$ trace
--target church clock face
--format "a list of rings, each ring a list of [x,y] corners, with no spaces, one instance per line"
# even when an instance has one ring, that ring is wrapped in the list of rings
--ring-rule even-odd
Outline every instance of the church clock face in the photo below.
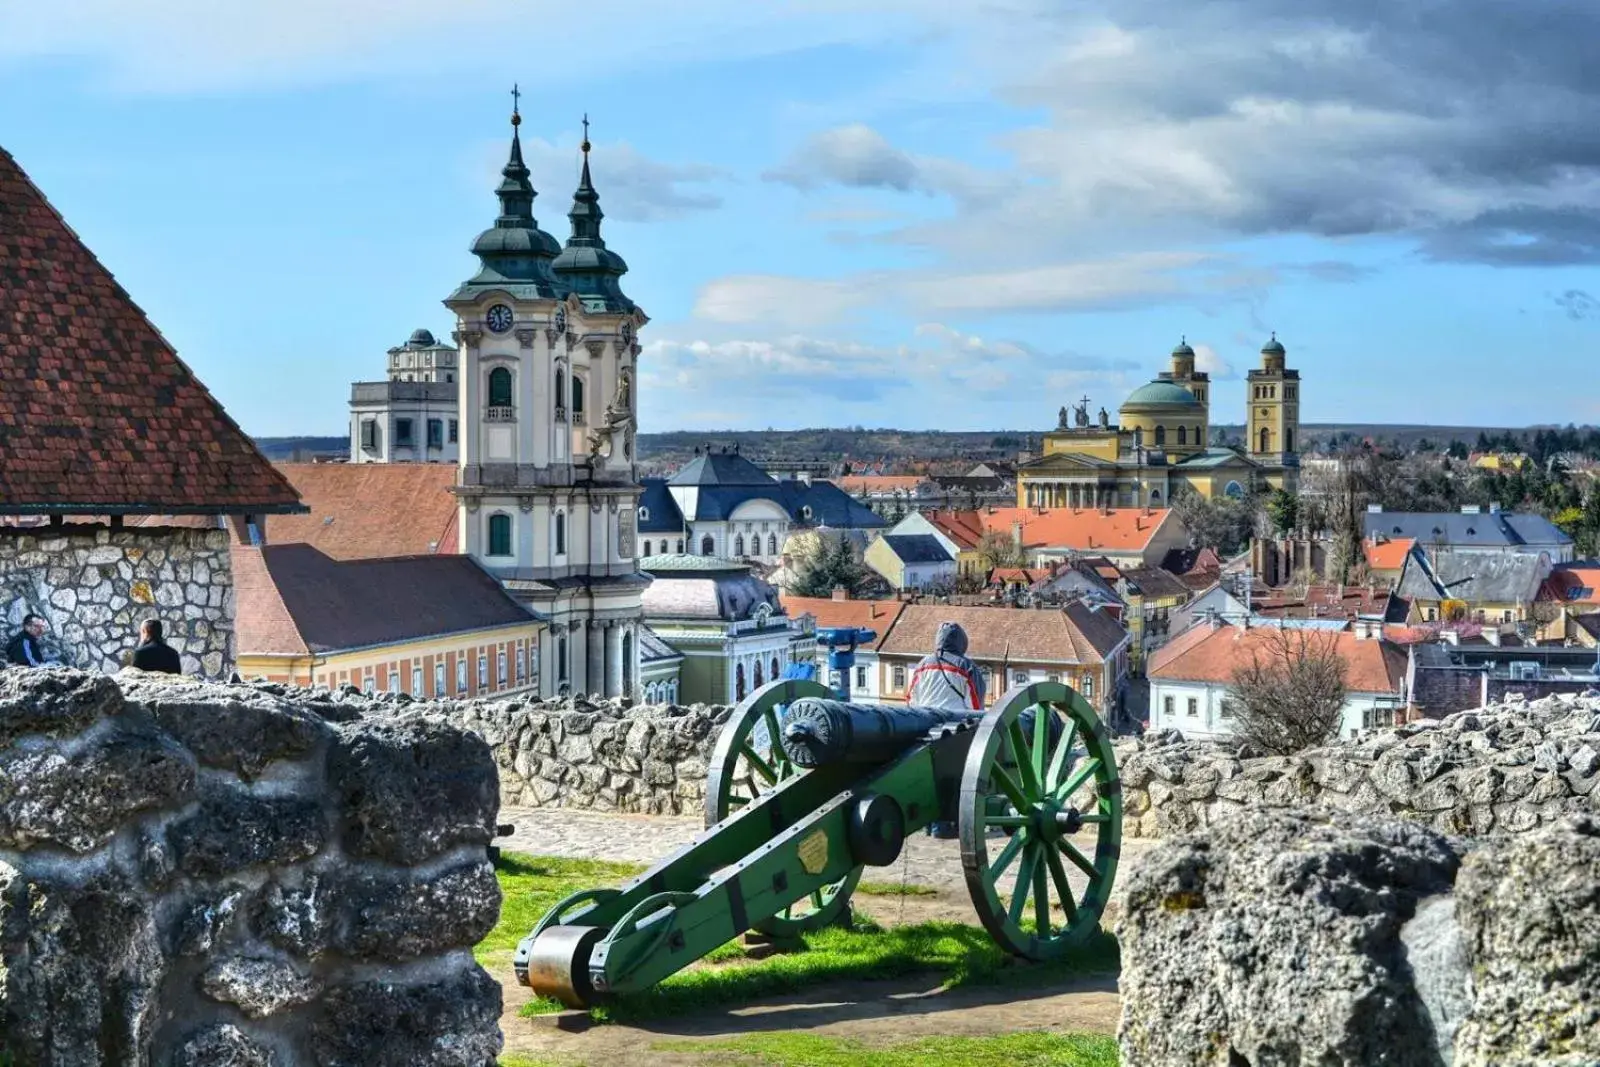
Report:
[[[566,312],[564,307],[558,307],[554,313],[553,326],[557,333],[565,333],[567,322]]]
[[[486,318],[487,328],[496,333],[505,333],[512,328],[514,318],[512,310],[504,304],[497,304],[489,309]]]

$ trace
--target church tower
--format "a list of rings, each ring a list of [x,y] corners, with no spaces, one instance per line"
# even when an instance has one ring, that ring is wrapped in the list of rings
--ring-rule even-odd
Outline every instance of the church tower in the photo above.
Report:
[[[1184,337],[1178,346],[1173,349],[1171,379],[1191,393],[1198,402],[1201,410],[1200,437],[1193,443],[1204,449],[1209,440],[1209,372],[1195,371],[1195,353]]]
[[[520,113],[514,106],[510,152],[499,188],[500,215],[471,245],[481,268],[443,302],[457,317],[460,447],[457,493],[460,550],[471,555],[519,599],[550,621],[540,652],[538,690],[544,696],[578,693],[637,695],[641,590],[649,583],[636,572],[634,519],[640,493],[634,466],[637,331],[648,319],[619,289],[626,265],[600,238],[599,198],[591,180],[586,119],[582,174],[571,211],[572,235],[565,247],[540,228],[532,212],[535,191],[519,143]]]
[[[1265,468],[1268,481],[1275,488],[1294,488],[1297,481],[1298,455],[1299,371],[1286,368],[1286,350],[1274,334],[1261,350],[1262,366],[1248,372],[1249,409],[1247,449],[1250,457]]]

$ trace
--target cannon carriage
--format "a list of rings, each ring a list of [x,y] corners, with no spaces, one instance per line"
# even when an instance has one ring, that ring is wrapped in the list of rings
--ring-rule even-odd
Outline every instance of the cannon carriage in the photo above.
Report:
[[[1032,960],[1054,959],[1097,928],[1115,876],[1121,835],[1121,792],[1109,733],[1088,702],[1063,683],[1040,682],[1011,689],[986,712],[852,704],[813,680],[781,680],[762,687],[737,705],[718,738],[707,776],[704,833],[623,886],[582,890],[553,906],[519,945],[513,962],[519,981],[572,1007],[591,1006],[609,996],[647,988],[749,930],[782,939],[821,928],[842,918],[866,866],[890,866],[898,860],[906,837],[937,821],[957,824],[964,877],[981,923],[1003,949]]]

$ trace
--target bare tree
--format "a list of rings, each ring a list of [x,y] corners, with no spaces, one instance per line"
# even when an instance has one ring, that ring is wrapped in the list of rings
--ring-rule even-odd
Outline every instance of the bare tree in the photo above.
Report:
[[[974,549],[985,574],[996,568],[1026,566],[1027,560],[1025,549],[1011,536],[1001,531],[990,531],[983,534]]]
[[[1235,734],[1271,754],[1287,755],[1330,741],[1338,731],[1346,698],[1345,663],[1338,649],[1337,636],[1330,632],[1267,626],[1250,634],[1250,663],[1235,668],[1225,703]]]

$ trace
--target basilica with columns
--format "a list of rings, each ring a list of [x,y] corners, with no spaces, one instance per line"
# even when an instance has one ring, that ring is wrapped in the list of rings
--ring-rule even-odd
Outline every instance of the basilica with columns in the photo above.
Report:
[[[601,237],[602,212],[590,168],[586,120],[581,174],[568,214],[571,232],[564,243],[541,228],[532,211],[536,194],[519,144],[521,116],[514,108],[509,156],[497,191],[499,214],[471,245],[479,269],[443,301],[456,318],[460,437],[456,485],[461,551],[471,555],[519,600],[548,621],[537,672],[541,696],[581,693],[636,696],[640,689],[641,594],[649,581],[636,568],[635,533],[640,488],[635,469],[637,332],[649,319],[620,289],[626,263]]]
[[[1087,397],[1073,409],[1061,408],[1057,429],[1044,435],[1041,455],[1017,468],[1018,506],[1037,508],[1165,507],[1175,492],[1192,491],[1207,499],[1281,487],[1293,491],[1298,487],[1299,371],[1286,367],[1286,350],[1274,335],[1261,349],[1261,365],[1247,374],[1246,447],[1242,450],[1210,444],[1210,375],[1196,369],[1194,349],[1183,341],[1171,353],[1171,369],[1135,389],[1122,404],[1114,423],[1104,408],[1091,416]]]

